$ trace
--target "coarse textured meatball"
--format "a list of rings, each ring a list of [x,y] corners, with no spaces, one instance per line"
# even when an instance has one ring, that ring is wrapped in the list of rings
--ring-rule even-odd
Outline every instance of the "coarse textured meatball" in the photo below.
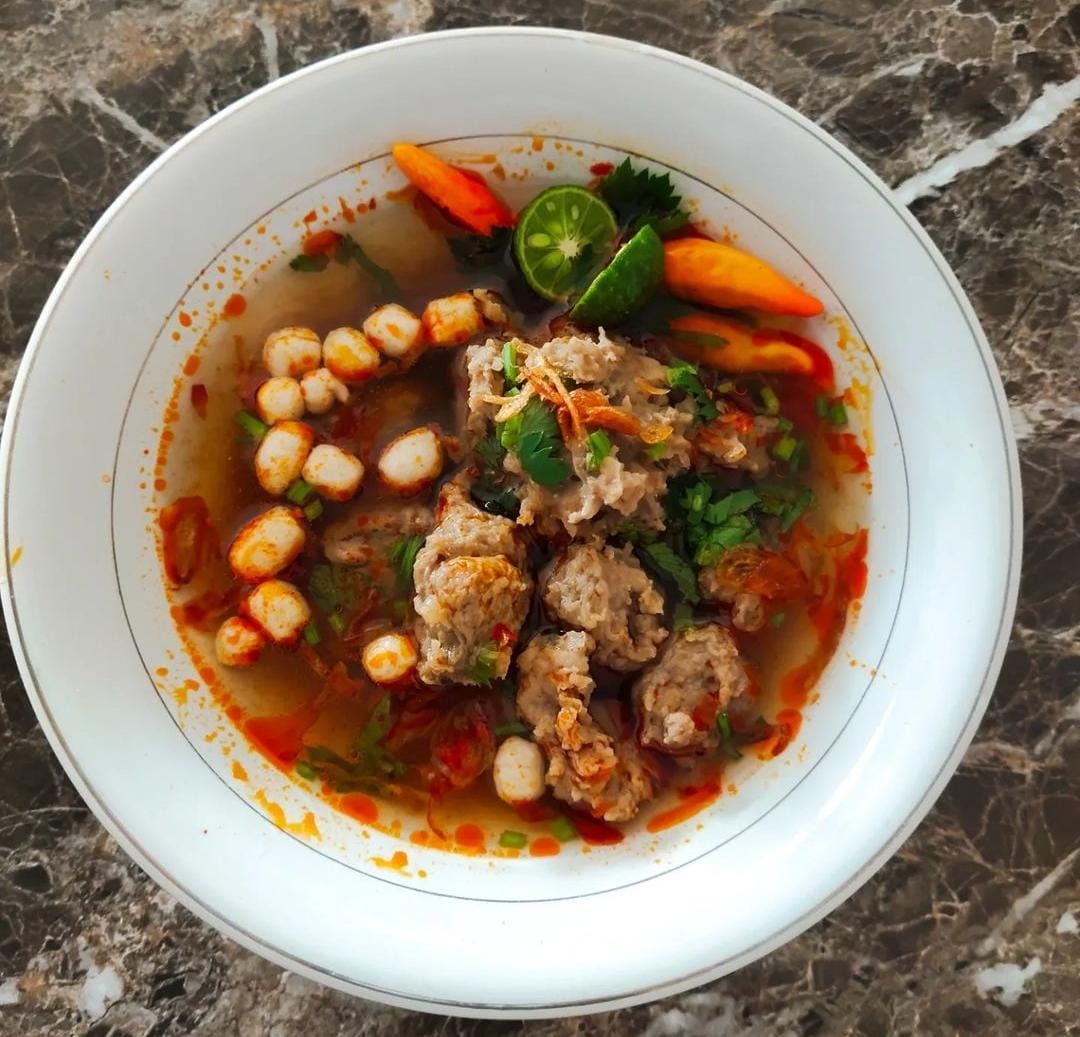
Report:
[[[510,520],[482,512],[472,504],[464,490],[456,484],[449,484],[442,490],[436,516],[439,521],[415,559],[413,578],[416,591],[413,604],[417,614],[417,637],[420,647],[419,677],[428,684],[460,683],[477,684],[505,676],[510,663],[512,639],[516,638],[527,613],[534,581],[525,569],[525,551]]]
[[[586,809],[601,820],[627,821],[637,813],[640,805],[655,794],[654,779],[644,755],[631,740],[617,740],[600,728],[588,707],[595,685],[589,673],[589,656],[596,646],[591,635],[574,630],[558,636],[538,635],[531,640],[518,661],[518,710],[548,758],[546,780],[556,798]]]
[[[668,633],[662,623],[664,599],[628,547],[618,548],[592,541],[572,544],[556,562],[547,580],[544,592],[544,602],[562,623],[587,631],[596,641],[595,661],[623,672],[635,670],[655,658]]]
[[[644,747],[675,755],[698,753],[718,745],[719,737],[716,721],[718,714],[745,696],[750,689],[750,682],[734,641],[728,631],[715,622],[681,630],[670,643],[658,661],[638,679],[633,690],[639,723],[639,738]]]

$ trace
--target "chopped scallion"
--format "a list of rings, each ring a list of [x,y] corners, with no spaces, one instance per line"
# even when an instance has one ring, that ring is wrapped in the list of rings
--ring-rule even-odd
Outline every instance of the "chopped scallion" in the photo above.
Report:
[[[297,478],[287,489],[285,495],[286,499],[295,504],[303,506],[311,498],[314,493],[313,488],[302,478]]]
[[[529,734],[529,729],[522,723],[515,721],[498,725],[493,729],[493,733],[496,738],[506,738],[512,736],[521,736]]]
[[[766,414],[773,415],[779,414],[780,410],[780,402],[778,397],[772,387],[766,384],[761,390],[761,394],[762,404]]]
[[[819,394],[815,400],[815,411],[818,417],[824,419],[828,417],[830,406],[830,402],[827,396],[823,394]]]
[[[324,506],[320,500],[316,499],[308,503],[303,510],[308,521],[315,521],[323,514]]]
[[[663,458],[666,454],[667,450],[667,446],[666,442],[660,442],[649,445],[646,449],[646,456],[652,460],[658,460]]]
[[[831,424],[835,426],[845,426],[848,422],[848,417],[845,405],[842,400],[838,400],[830,406],[828,413],[828,419]]]
[[[784,417],[778,417],[777,426],[781,432],[790,432],[794,427],[793,423],[788,419]]]
[[[506,382],[511,385],[520,381],[521,375],[517,362],[517,351],[514,341],[506,341],[503,346],[502,351],[503,371]]]
[[[346,627],[345,618],[340,614],[335,612],[330,615],[327,620],[330,627],[339,635],[343,634]]]
[[[587,471],[594,472],[599,470],[604,460],[610,455],[612,448],[612,442],[604,431],[599,429],[589,433],[586,439],[586,452],[585,459]]]
[[[314,780],[318,777],[318,773],[312,765],[306,761],[300,761],[295,766],[295,770],[299,776],[307,780]]]
[[[772,452],[775,457],[783,461],[790,461],[795,454],[799,441],[793,436],[785,434],[772,446]]]
[[[553,836],[560,842],[568,842],[577,838],[578,834],[576,829],[567,817],[561,816],[550,822],[550,830]]]
[[[305,627],[303,633],[304,641],[311,647],[317,646],[321,640],[321,636],[314,621],[309,621]]]
[[[786,616],[784,612],[777,612],[770,618],[770,623],[774,628],[778,628],[784,624]]]
[[[234,415],[234,419],[239,426],[250,436],[255,439],[261,439],[269,430],[269,426],[254,415],[247,411],[241,410]]]
[[[733,380],[727,379],[718,383],[716,387],[716,392],[720,394],[729,394],[735,391],[735,384]]]
[[[729,740],[733,737],[733,733],[728,714],[726,710],[720,712],[717,717],[717,724],[720,731],[721,735],[725,740]]]
[[[527,836],[522,832],[511,830],[504,830],[499,837],[499,846],[512,849],[523,849],[527,844]]]
[[[742,755],[735,743],[733,729],[727,711],[720,711],[717,717],[717,724],[723,749],[728,758],[735,760],[740,759]]]

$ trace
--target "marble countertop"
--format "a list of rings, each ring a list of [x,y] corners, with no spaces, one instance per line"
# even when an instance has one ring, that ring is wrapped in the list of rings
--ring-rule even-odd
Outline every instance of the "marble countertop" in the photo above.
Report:
[[[685,995],[631,1010],[569,1021],[498,1024],[415,1015],[354,1000],[283,972],[218,935],[157,889],[103,831],[66,779],[36,725],[5,640],[0,663],[0,1034],[163,1037],[167,1035],[550,1034],[730,1035],[907,1034],[1055,1035],[1080,1032],[1080,436],[1080,68],[1080,8],[1063,0],[804,0],[338,0],[258,0],[241,6],[222,0],[3,0],[0,17],[0,394],[6,395],[37,313],[68,257],[106,205],[157,153],[207,116],[269,79],[341,50],[406,33],[489,23],[544,23],[619,35],[683,51],[761,86],[820,122],[878,171],[930,232],[956,270],[983,322],[1004,377],[1020,451],[1026,514],[1025,574],[1010,648],[990,710],[966,758],[934,810],[892,860],[846,904],[794,942],[740,972]]]

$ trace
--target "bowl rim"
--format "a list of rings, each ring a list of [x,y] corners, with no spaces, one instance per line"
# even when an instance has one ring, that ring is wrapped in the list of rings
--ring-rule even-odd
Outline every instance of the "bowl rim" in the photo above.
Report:
[[[144,872],[195,915],[241,945],[280,966],[355,995],[365,993],[387,1003],[429,1012],[453,1011],[480,1017],[539,1017],[569,1014],[568,1010],[603,1011],[676,993],[740,968],[796,937],[849,897],[884,865],[933,806],[970,744],[985,711],[1003,663],[1017,601],[1022,547],[1022,504],[1019,459],[1004,390],[986,335],[962,286],[929,235],[881,179],[843,144],[785,103],[736,76],[694,59],[659,47],[604,34],[540,26],[488,26],[415,34],[358,47],[300,68],[241,97],[175,141],[132,180],[100,216],[71,257],[49,295],[30,336],[11,391],[0,447],[0,486],[3,503],[0,520],[3,557],[0,572],[0,596],[16,662],[30,703],[51,747],[77,791],[109,833]],[[358,982],[302,960],[240,928],[183,887],[141,848],[135,835],[127,831],[83,775],[51,716],[25,646],[12,592],[8,512],[11,460],[22,399],[39,348],[59,302],[93,244],[124,206],[179,151],[232,116],[270,93],[334,64],[348,62],[371,52],[421,45],[437,45],[448,38],[501,36],[542,37],[596,47],[611,48],[678,65],[720,82],[762,104],[809,133],[853,169],[891,208],[925,253],[954,299],[975,344],[995,403],[1002,434],[1009,488],[1010,550],[997,633],[964,728],[925,791],[902,822],[861,867],[814,906],[767,937],[723,961],[662,983],[619,994],[518,1008],[487,1002],[460,1002],[422,998]]]

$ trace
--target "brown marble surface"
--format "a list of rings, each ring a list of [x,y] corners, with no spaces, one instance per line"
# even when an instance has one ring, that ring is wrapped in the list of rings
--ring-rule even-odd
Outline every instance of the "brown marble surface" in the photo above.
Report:
[[[414,31],[482,24],[551,24],[625,36],[683,51],[759,84],[822,123],[892,183],[945,252],[979,312],[1003,372],[1019,440],[1026,510],[1025,571],[1012,642],[991,708],[962,766],[932,813],[888,865],[843,907],[788,946],[732,976],[656,1005],[583,1019],[515,1024],[447,1020],[386,1009],[325,990],[252,956],[205,926],[154,886],[105,834],[67,781],[40,733],[5,644],[0,668],[0,1034],[162,1037],[166,1035],[559,1034],[721,1035],[906,1034],[1054,1035],[1080,1032],[1080,418],[1080,110],[1075,103],[1080,47],[1080,8],[1063,0],[624,0],[260,0],[242,5],[217,0],[0,0],[0,388],[5,396],[36,315],[66,260],[105,206],[161,149],[216,110],[275,76],[344,49]]]

